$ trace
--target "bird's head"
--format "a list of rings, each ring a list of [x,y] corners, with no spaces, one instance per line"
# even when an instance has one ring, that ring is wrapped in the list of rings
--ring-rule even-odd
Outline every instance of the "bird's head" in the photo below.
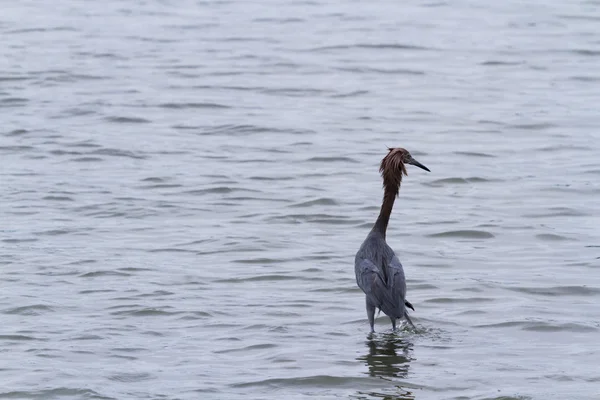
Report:
[[[384,182],[395,183],[399,184],[402,178],[402,175],[407,175],[405,164],[413,165],[430,172],[428,168],[413,158],[409,152],[409,151],[403,148],[389,148],[389,152],[383,159],[380,166],[380,171],[384,179]]]

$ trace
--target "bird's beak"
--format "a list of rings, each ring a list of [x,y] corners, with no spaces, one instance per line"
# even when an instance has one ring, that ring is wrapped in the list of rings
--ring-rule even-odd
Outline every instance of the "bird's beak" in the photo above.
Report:
[[[430,172],[430,170],[425,166],[417,161],[413,158],[411,156],[411,158],[407,163],[418,167],[427,171]]]

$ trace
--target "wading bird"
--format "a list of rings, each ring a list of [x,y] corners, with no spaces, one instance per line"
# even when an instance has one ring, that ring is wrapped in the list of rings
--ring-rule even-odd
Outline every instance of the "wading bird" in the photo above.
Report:
[[[395,199],[398,195],[403,175],[407,175],[405,164],[410,164],[430,172],[428,168],[414,159],[406,149],[400,148],[389,148],[389,152],[383,159],[380,166],[380,170],[383,180],[384,195],[380,213],[372,229],[358,251],[355,257],[355,271],[357,283],[366,296],[366,309],[371,329],[374,333],[374,320],[376,307],[391,319],[393,330],[396,330],[396,320],[404,318],[414,327],[405,307],[415,308],[406,300],[406,282],[402,265],[398,258],[386,242],[386,232]]]

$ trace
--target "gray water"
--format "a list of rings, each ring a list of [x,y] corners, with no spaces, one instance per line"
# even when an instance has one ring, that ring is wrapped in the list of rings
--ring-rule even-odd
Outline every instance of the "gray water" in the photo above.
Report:
[[[0,220],[0,399],[600,399],[600,112],[600,2],[592,1],[477,2],[305,1],[69,1],[5,3],[0,14]],[[388,241],[404,263],[416,330],[404,327],[396,334],[383,314],[376,322],[376,334],[370,337],[363,296],[354,281],[353,257],[377,216],[382,195],[378,165],[388,146],[404,146],[433,172],[409,167],[389,226]]]

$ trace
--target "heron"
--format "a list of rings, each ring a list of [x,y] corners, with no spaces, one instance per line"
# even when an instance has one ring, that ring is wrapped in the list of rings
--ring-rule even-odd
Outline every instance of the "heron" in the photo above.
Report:
[[[389,152],[382,160],[379,168],[383,181],[384,195],[379,215],[373,227],[362,244],[355,257],[355,271],[357,284],[366,295],[366,309],[371,331],[374,332],[374,326],[375,310],[383,311],[390,319],[392,323],[392,329],[396,331],[396,320],[403,318],[414,327],[406,308],[415,309],[406,298],[406,282],[403,267],[399,259],[386,241],[386,232],[392,210],[395,200],[398,195],[403,175],[407,175],[405,164],[413,165],[430,172],[428,168],[414,159],[405,148],[388,148]]]

